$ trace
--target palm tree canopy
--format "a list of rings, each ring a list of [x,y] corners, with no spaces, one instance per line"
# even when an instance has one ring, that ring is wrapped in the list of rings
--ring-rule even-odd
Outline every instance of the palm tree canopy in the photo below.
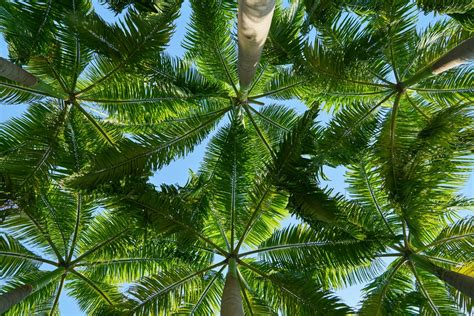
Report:
[[[0,58],[0,101],[9,106],[28,103],[28,112],[0,125],[0,275],[7,283],[0,288],[0,310],[12,315],[32,313],[57,314],[61,292],[74,297],[84,313],[102,315],[115,314],[165,315],[171,313],[202,315],[233,313],[251,315],[343,315],[356,312],[334,295],[334,290],[365,283],[359,313],[370,315],[401,314],[455,315],[472,311],[473,268],[472,263],[473,219],[462,215],[474,206],[472,200],[459,194],[472,170],[474,146],[472,95],[473,7],[469,1],[386,0],[310,1],[190,0],[191,15],[183,43],[186,52],[181,59],[166,54],[183,0],[102,0],[121,17],[111,22],[102,19],[88,0],[61,1],[4,2],[0,11],[0,29],[8,45],[9,58]],[[152,185],[149,177],[178,158],[187,157],[202,142],[208,142],[200,167],[184,185]],[[327,166],[347,168],[348,194],[338,194],[323,185]],[[443,14],[439,21],[420,28],[420,12]],[[295,98],[309,109],[302,115],[291,106]],[[331,111],[329,123],[320,123],[323,111]],[[281,225],[292,215],[292,225]]]
[[[214,136],[209,145],[201,170],[187,186],[180,188],[172,186],[162,186],[159,192],[153,188],[133,190],[124,197],[121,193],[114,203],[119,211],[135,214],[139,219],[146,218],[155,231],[164,233],[180,241],[180,247],[203,253],[203,261],[196,267],[183,266],[183,270],[178,272],[175,267],[166,269],[154,276],[142,280],[129,292],[136,301],[133,311],[138,314],[147,314],[154,310],[190,311],[200,313],[215,311],[218,306],[225,279],[222,273],[225,268],[232,269],[230,262],[235,261],[235,278],[225,283],[239,282],[244,308],[247,313],[272,314],[278,311],[288,314],[312,315],[316,306],[319,313],[342,313],[348,309],[334,298],[312,275],[315,271],[314,254],[320,252],[329,257],[319,264],[336,265],[335,261],[344,262],[343,256],[333,257],[322,239],[317,242],[319,234],[305,225],[274,230],[279,220],[286,215],[287,197],[271,185],[272,173],[260,174],[265,167],[259,155],[266,155],[264,148],[259,148],[259,136],[246,130],[235,110],[229,124]],[[363,252],[373,242],[359,241],[346,235],[347,241],[341,243],[341,251]],[[311,122],[314,114],[299,124]],[[300,276],[292,282],[290,275]],[[184,297],[178,298],[181,293],[185,293]],[[217,255],[224,260],[216,259]]]

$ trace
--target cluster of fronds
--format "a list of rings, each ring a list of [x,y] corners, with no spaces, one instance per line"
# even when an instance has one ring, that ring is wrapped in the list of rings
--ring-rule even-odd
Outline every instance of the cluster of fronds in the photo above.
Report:
[[[0,76],[0,101],[10,106],[28,103],[28,112],[0,124],[0,298],[26,284],[34,290],[5,315],[58,314],[61,294],[66,291],[87,315],[167,315],[172,314],[213,315],[219,310],[227,269],[235,269],[247,315],[341,315],[359,312],[363,315],[454,315],[472,311],[473,297],[446,275],[473,282],[474,222],[465,212],[473,209],[474,202],[460,193],[472,172],[474,145],[473,77],[472,62],[434,76],[425,75],[427,67],[473,36],[473,7],[470,1],[349,0],[277,2],[273,22],[254,81],[244,95],[237,83],[236,0],[190,0],[191,16],[183,44],[186,54],[181,60],[165,53],[182,6],[182,0],[101,0],[122,17],[112,24],[98,16],[89,0],[61,1],[4,1],[0,10],[0,29],[8,45],[10,61],[34,75],[39,82],[28,87]],[[206,139],[208,143],[199,170],[183,185],[152,185],[149,176],[177,159],[185,157]],[[346,168],[347,197],[323,185],[326,166]],[[359,307],[348,307],[333,291],[357,284],[365,284]],[[444,19],[420,29],[418,19],[422,11],[442,14]],[[302,115],[291,105],[297,100],[309,107]],[[290,215],[297,219],[293,225],[281,225]],[[319,122],[331,112],[328,124]]]

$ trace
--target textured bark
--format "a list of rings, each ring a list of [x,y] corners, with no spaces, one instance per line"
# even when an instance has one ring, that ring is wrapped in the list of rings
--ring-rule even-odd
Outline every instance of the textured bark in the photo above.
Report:
[[[437,267],[437,271],[436,275],[442,280],[458,290],[459,291],[473,299],[474,299],[474,278],[467,275],[444,269],[440,267]]]
[[[38,82],[37,78],[33,75],[16,65],[5,59],[0,57],[0,76],[21,84],[25,86],[31,87],[37,84]]]
[[[428,271],[439,278],[441,280],[455,288],[462,293],[474,299],[474,279],[473,277],[456,272],[445,269],[436,265],[426,258],[422,256],[413,254],[409,257],[422,268]]]
[[[238,23],[238,42],[239,46],[238,63],[238,70],[241,89],[248,88],[255,74],[258,63],[271,25],[275,4],[275,0],[239,0]]]
[[[22,285],[8,292],[4,293],[0,295],[0,314],[1,314],[20,302],[34,292],[39,290],[60,276],[64,274],[66,268],[60,267],[52,271],[46,273],[41,277],[34,281],[29,284]]]
[[[433,75],[436,75],[456,67],[474,60],[474,36],[469,39],[464,41],[457,46],[453,48],[445,54],[432,64],[427,66],[415,74],[410,78],[404,82],[404,86],[410,86]]]
[[[33,292],[33,286],[29,284],[25,284],[10,291],[6,293],[0,295],[0,315],[8,310],[13,306],[19,303],[25,298]]]
[[[243,307],[242,297],[240,291],[240,287],[239,282],[230,270],[227,274],[221,302],[221,316],[244,316]]]
[[[438,74],[458,66],[469,62],[469,61],[474,59],[474,37],[471,38],[463,42],[451,50],[433,64],[432,69],[432,74]]]

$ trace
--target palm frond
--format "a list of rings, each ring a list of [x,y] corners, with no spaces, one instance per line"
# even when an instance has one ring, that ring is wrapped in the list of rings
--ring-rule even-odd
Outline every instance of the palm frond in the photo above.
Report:
[[[342,303],[328,291],[326,291],[309,276],[303,273],[294,271],[284,271],[273,270],[271,266],[256,262],[250,263],[241,263],[241,270],[251,286],[257,292],[261,298],[270,303],[274,310],[278,310],[287,315],[314,315],[315,311],[322,314],[329,314],[346,313],[351,310]]]
[[[130,175],[147,173],[150,168],[155,170],[167,164],[174,159],[183,155],[191,151],[197,143],[201,142],[205,138],[215,125],[220,117],[228,110],[224,109],[208,117],[203,117],[195,116],[187,121],[163,126],[163,128],[150,135],[143,135],[137,136],[139,142],[133,142],[129,140],[124,140],[119,142],[116,147],[120,150],[114,149],[108,149],[98,154],[93,161],[92,166],[89,170],[83,171],[70,180],[70,184],[76,186],[84,188],[91,188],[99,184],[123,178]]]
[[[204,3],[201,1],[191,1],[192,12],[191,21],[185,39],[184,46],[188,51],[188,56],[193,58],[200,72],[209,79],[223,82],[237,94],[237,84],[238,80],[236,63],[237,59],[237,51],[235,43],[232,39],[232,35],[231,31],[233,27],[232,22],[236,8],[234,1],[224,0],[214,0]]]

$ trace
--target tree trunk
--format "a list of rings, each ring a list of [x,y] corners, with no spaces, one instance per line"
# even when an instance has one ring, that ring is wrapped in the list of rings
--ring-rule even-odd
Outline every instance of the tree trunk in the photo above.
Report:
[[[436,75],[453,68],[463,64],[467,63],[474,58],[474,37],[471,37],[452,49],[447,53],[435,62],[432,67],[432,73]]]
[[[238,70],[241,90],[246,90],[249,86],[255,74],[258,63],[271,25],[275,4],[275,0],[239,0],[238,23],[238,43],[239,47],[238,62]]]
[[[474,279],[473,277],[438,267],[436,275],[439,278],[450,285],[455,288],[459,291],[468,296],[472,299],[474,299]]]
[[[467,63],[472,60],[474,60],[474,37],[471,37],[458,45],[439,58],[438,60],[424,68],[418,72],[411,78],[405,81],[404,84],[406,86],[410,86],[433,75],[436,75],[461,65]]]
[[[35,76],[16,65],[4,58],[0,57],[0,76],[21,84],[25,86],[31,87],[37,84],[39,82]]]
[[[230,266],[227,274],[221,302],[221,316],[244,316],[243,307],[242,297],[240,291],[240,286],[235,271],[231,271],[231,267]]]
[[[47,273],[41,277],[30,284],[25,284],[14,289],[6,293],[0,294],[0,314],[5,312],[15,305],[19,303],[24,299],[36,291],[39,290],[64,273],[65,269],[62,267]]]
[[[456,272],[445,269],[436,265],[426,258],[422,256],[418,255],[411,255],[410,258],[412,259],[424,269],[436,276],[441,280],[450,285],[462,293],[474,299],[474,279],[473,277]]]
[[[19,303],[33,292],[33,286],[29,284],[25,284],[10,291],[6,293],[0,295],[0,314],[4,313],[5,312],[13,306]]]

